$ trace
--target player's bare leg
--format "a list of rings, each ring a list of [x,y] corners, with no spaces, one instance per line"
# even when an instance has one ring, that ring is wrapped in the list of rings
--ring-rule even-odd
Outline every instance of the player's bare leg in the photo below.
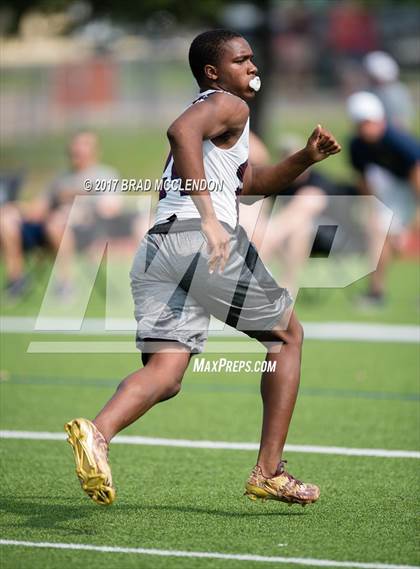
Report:
[[[167,342],[157,352],[152,354],[144,368],[131,374],[122,381],[113,397],[105,406],[93,422],[82,418],[74,419],[65,425],[69,442],[73,449],[76,466],[76,472],[83,489],[96,503],[106,505],[112,504],[115,499],[115,489],[113,483],[111,470],[108,461],[108,443],[116,433],[136,420],[155,404],[174,396],[179,391],[182,379],[190,358],[189,350],[179,344],[171,342],[169,347]]]
[[[285,461],[281,459],[289,427],[297,396],[300,379],[301,355],[303,336],[303,330],[293,311],[286,330],[277,329],[273,330],[272,337],[273,342],[284,342],[269,349],[266,359],[276,363],[275,371],[263,373],[261,383],[261,392],[263,403],[263,420],[260,447],[257,463],[252,472],[246,485],[246,493],[250,499],[272,499],[286,502],[290,504],[297,503],[304,505],[317,501],[319,494],[319,488],[314,485],[304,483],[296,479],[284,469]]]
[[[190,352],[178,343],[171,343],[165,342],[165,346],[151,355],[145,367],[132,373],[121,382],[114,395],[93,421],[108,443],[116,434],[139,418],[157,403],[168,399],[176,395],[181,387],[181,382],[190,358]]]
[[[281,458],[295,404],[300,380],[301,355],[303,336],[303,330],[294,313],[292,312],[287,329],[274,331],[275,337],[280,343],[269,349],[265,360],[275,362],[275,371],[263,373],[261,381],[261,394],[263,402],[263,420],[260,449],[258,457],[258,463],[266,476],[272,476],[276,471],[279,460]]]

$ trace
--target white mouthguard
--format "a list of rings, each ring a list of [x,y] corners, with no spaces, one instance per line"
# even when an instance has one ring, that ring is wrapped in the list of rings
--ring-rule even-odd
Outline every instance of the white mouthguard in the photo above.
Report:
[[[250,80],[249,83],[249,87],[255,91],[256,92],[260,91],[261,83],[260,77],[256,76]]]

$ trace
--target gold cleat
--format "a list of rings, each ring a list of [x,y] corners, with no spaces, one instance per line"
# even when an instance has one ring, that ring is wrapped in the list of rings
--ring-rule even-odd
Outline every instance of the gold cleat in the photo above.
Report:
[[[76,473],[83,489],[88,496],[98,504],[109,505],[114,502],[116,495],[112,480],[111,470],[108,461],[108,446],[103,436],[92,422],[86,419],[80,418],[73,420],[66,424],[64,428],[68,434],[67,440],[72,447],[76,466]]]
[[[258,499],[263,500],[270,499],[285,502],[290,506],[297,503],[303,506],[316,502],[320,495],[320,491],[317,485],[301,482],[285,471],[284,467],[285,461],[281,461],[274,476],[270,478],[265,477],[260,466],[256,465],[252,471],[245,486],[246,490],[245,495],[250,499],[254,501]]]

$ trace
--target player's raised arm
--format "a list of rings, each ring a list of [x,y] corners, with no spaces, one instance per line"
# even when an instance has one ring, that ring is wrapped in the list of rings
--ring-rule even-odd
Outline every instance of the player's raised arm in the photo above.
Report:
[[[279,163],[271,166],[255,166],[248,168],[245,177],[242,195],[268,195],[279,194],[282,190],[286,188],[305,170],[314,163],[319,162],[341,151],[341,147],[332,134],[319,125],[314,130],[310,136],[305,147],[301,150]]]
[[[249,114],[248,106],[240,98],[224,93],[214,93],[212,96],[191,106],[178,118],[174,121],[167,131],[176,170],[184,185],[188,179],[199,182],[206,179],[203,161],[203,140],[223,137],[227,140],[239,135],[243,129]],[[202,229],[206,236],[210,255],[209,269],[212,273],[218,265],[222,272],[229,254],[229,235],[218,220],[216,216],[208,189],[202,190],[193,190],[189,192],[201,217],[202,223]]]

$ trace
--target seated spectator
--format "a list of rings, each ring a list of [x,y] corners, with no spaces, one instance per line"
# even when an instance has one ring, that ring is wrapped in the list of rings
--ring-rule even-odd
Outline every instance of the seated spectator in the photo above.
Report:
[[[24,269],[24,252],[37,246],[50,248],[56,254],[60,248],[58,272],[59,281],[57,293],[65,295],[71,287],[71,277],[72,257],[78,245],[83,247],[88,245],[94,241],[98,218],[110,216],[114,217],[121,214],[120,196],[113,194],[100,195],[92,208],[92,199],[88,207],[82,206],[72,210],[74,199],[77,195],[86,195],[85,181],[89,180],[93,184],[98,180],[117,180],[118,176],[115,170],[98,162],[98,143],[94,133],[84,130],[72,137],[68,149],[70,166],[68,170],[58,175],[53,181],[49,189],[38,198],[27,204],[14,202],[9,202],[2,207],[2,221],[0,229],[0,240],[4,254],[6,269],[6,291],[12,296],[21,296],[27,288],[29,282]],[[69,214],[72,209],[71,220]]]

